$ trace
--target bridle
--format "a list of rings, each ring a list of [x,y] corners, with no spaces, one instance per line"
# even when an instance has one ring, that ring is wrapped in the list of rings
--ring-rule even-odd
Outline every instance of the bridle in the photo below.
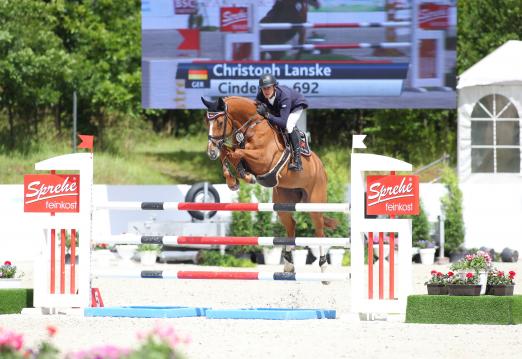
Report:
[[[214,144],[217,148],[221,150],[227,138],[226,135],[226,131],[228,120],[228,118],[226,110],[225,111],[215,112],[207,112],[206,114],[206,118],[209,122],[214,120],[223,115],[225,116],[223,134],[220,136],[212,136],[210,133],[208,136],[208,140]]]
[[[252,123],[255,119],[255,115],[249,119],[240,127],[236,129],[232,121],[232,133],[228,136],[226,135],[227,131],[228,115],[225,108],[225,111],[215,112],[207,112],[206,118],[209,122],[214,120],[223,115],[225,117],[222,135],[216,136],[208,135],[208,140],[214,144],[220,151],[224,145],[225,146],[231,148],[237,147],[239,143],[240,146],[245,139],[245,135],[249,128],[256,126],[260,121],[256,122],[247,128],[246,127]],[[235,137],[237,144],[232,143]],[[244,132],[242,131],[245,127],[246,129]]]

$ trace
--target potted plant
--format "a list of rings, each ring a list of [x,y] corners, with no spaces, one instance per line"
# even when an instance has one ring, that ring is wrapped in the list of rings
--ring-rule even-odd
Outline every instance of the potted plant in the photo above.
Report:
[[[279,246],[267,246],[262,249],[264,259],[264,263],[267,265],[279,265],[281,262],[281,258],[282,248]]]
[[[488,284],[487,294],[499,296],[512,296],[514,291],[514,278],[516,274],[514,271],[509,271],[507,275],[503,271],[499,271],[495,269],[495,270],[489,272],[488,275],[487,286]]]
[[[451,271],[446,274],[444,274],[435,270],[431,270],[431,277],[425,284],[427,287],[428,295],[448,295],[448,281],[449,283],[455,274]]]
[[[5,261],[3,265],[0,268],[0,289],[15,288],[21,288],[21,278],[23,275],[23,273],[19,273],[17,276],[17,267],[13,265],[10,261]]]
[[[417,241],[417,245],[419,248],[419,253],[421,258],[421,262],[422,264],[433,265],[435,256],[435,252],[436,248],[434,243],[430,240],[419,240],[421,241]]]
[[[454,271],[458,272],[460,277],[464,279],[468,272],[473,272],[479,279],[479,283],[481,286],[481,294],[485,294],[486,288],[487,283],[488,273],[492,268],[490,255],[486,252],[482,251],[478,251],[474,254],[468,254],[463,258],[457,262],[452,264],[450,268]]]
[[[332,266],[336,266],[338,267],[342,266],[345,250],[344,248],[331,248],[330,250],[329,248],[330,263]]]
[[[139,244],[137,250],[140,256],[140,260],[141,264],[148,266],[154,265],[156,262],[157,256],[159,252],[159,245],[155,244]]]
[[[453,275],[448,285],[448,294],[451,296],[480,296],[481,286],[479,283],[479,277],[471,272],[466,273],[464,278]]]
[[[308,249],[304,247],[298,246],[296,246],[292,253],[294,265],[306,265],[308,254]]]

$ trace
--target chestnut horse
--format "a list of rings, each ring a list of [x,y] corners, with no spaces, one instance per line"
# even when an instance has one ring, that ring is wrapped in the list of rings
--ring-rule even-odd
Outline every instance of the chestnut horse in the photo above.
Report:
[[[239,177],[248,183],[254,183],[259,182],[264,185],[273,188],[272,198],[274,203],[327,203],[327,176],[322,163],[318,156],[312,152],[310,156],[302,158],[303,166],[303,172],[288,171],[287,164],[289,157],[282,134],[265,119],[256,113],[256,103],[252,100],[241,97],[220,98],[214,103],[201,98],[207,109],[206,123],[209,128],[207,154],[212,161],[220,158],[223,165],[223,173],[229,188],[236,191],[239,187]],[[324,237],[324,228],[335,228],[337,222],[318,212],[310,212],[310,216],[313,223],[316,237]],[[277,212],[278,216],[285,228],[288,237],[295,237],[296,223],[291,212]],[[289,250],[294,248],[284,247],[285,272],[293,272],[294,268]],[[319,264],[323,273],[327,268],[326,255],[321,246]],[[266,179],[271,176],[272,181]],[[238,176],[233,175],[236,171]]]

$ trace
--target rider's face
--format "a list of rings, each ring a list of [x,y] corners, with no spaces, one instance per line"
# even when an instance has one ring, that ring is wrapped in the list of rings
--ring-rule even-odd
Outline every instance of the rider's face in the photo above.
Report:
[[[270,99],[273,95],[275,91],[275,86],[270,86],[268,87],[263,87],[262,90],[263,94],[265,98]]]

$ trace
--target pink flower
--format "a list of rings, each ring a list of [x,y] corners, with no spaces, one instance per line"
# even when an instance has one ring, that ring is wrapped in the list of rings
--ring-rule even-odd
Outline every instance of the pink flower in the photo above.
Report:
[[[473,274],[468,272],[466,275],[466,278],[473,278]]]
[[[0,329],[0,348],[5,347],[13,349],[17,351],[21,349],[23,345],[23,336],[14,332],[10,331],[7,331],[1,328]]]
[[[5,260],[4,265],[9,266],[13,265],[12,264],[10,261],[6,261]]]
[[[471,255],[466,255],[465,258],[468,262],[469,261],[473,260],[474,257]]]
[[[450,271],[447,273],[448,277],[452,277],[454,274],[454,273]]]
[[[50,337],[52,337],[56,334],[57,330],[57,328],[51,325],[50,325],[48,326],[47,327],[47,331]]]
[[[437,271],[436,270],[432,270],[431,273],[431,275],[436,275],[437,273]]]

